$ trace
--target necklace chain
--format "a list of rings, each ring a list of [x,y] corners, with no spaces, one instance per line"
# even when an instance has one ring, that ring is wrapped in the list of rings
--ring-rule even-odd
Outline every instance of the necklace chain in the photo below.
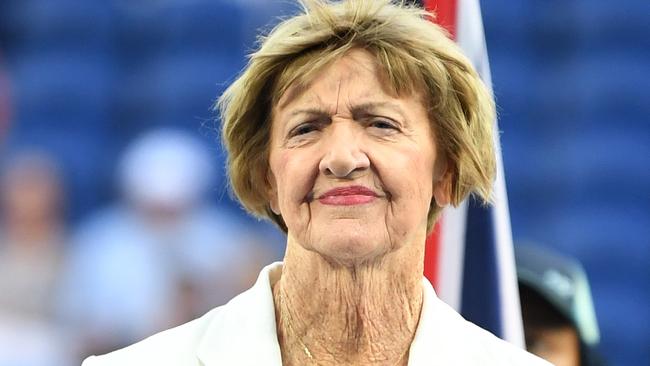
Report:
[[[280,313],[282,318],[287,326],[289,331],[293,333],[295,337],[302,349],[305,354],[312,363],[314,362],[313,356],[309,349],[304,343],[301,336],[298,335],[294,329],[288,316],[286,310],[285,301],[284,296],[281,289],[279,289],[278,293],[280,301],[279,300],[280,306]]]

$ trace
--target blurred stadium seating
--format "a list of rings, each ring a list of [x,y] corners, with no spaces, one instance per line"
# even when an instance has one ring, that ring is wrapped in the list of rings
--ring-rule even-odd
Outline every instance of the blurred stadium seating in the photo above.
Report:
[[[514,238],[540,240],[577,257],[583,262],[591,279],[597,312],[600,320],[603,350],[612,365],[650,365],[650,334],[641,324],[650,324],[650,193],[650,131],[647,89],[650,85],[650,7],[646,1],[627,1],[621,4],[602,0],[581,1],[510,2],[484,0],[482,4],[489,53],[500,114],[500,126]]]

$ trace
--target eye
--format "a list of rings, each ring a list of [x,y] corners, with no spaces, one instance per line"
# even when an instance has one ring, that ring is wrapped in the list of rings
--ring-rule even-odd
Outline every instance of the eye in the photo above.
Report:
[[[378,119],[374,119],[370,120],[369,127],[371,127],[383,130],[394,130],[399,131],[397,124],[393,121],[387,119],[381,118],[383,119],[376,118]]]
[[[319,128],[316,122],[306,122],[297,126],[291,130],[290,135],[291,137],[303,135],[319,130],[317,129]]]

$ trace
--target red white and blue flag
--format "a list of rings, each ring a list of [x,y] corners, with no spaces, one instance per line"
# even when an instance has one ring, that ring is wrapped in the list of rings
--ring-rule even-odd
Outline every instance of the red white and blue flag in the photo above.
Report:
[[[506,340],[523,348],[524,344],[523,330],[518,292],[508,205],[498,131],[495,123],[495,140],[497,156],[497,175],[494,188],[494,204],[487,208],[470,198],[456,208],[447,208],[427,242],[425,258],[425,274],[435,287],[440,298],[456,309],[467,319]],[[435,14],[435,21],[447,29],[472,62],[490,91],[492,86],[479,0],[423,0],[421,5]]]

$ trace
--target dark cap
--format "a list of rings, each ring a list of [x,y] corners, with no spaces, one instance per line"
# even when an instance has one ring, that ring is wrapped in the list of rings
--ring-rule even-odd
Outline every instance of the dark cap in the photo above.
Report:
[[[515,245],[515,256],[518,281],[535,291],[551,304],[574,325],[578,332],[581,342],[589,347],[597,346],[599,342],[599,331],[589,285],[586,274],[582,266],[576,261],[546,248],[530,245]]]

